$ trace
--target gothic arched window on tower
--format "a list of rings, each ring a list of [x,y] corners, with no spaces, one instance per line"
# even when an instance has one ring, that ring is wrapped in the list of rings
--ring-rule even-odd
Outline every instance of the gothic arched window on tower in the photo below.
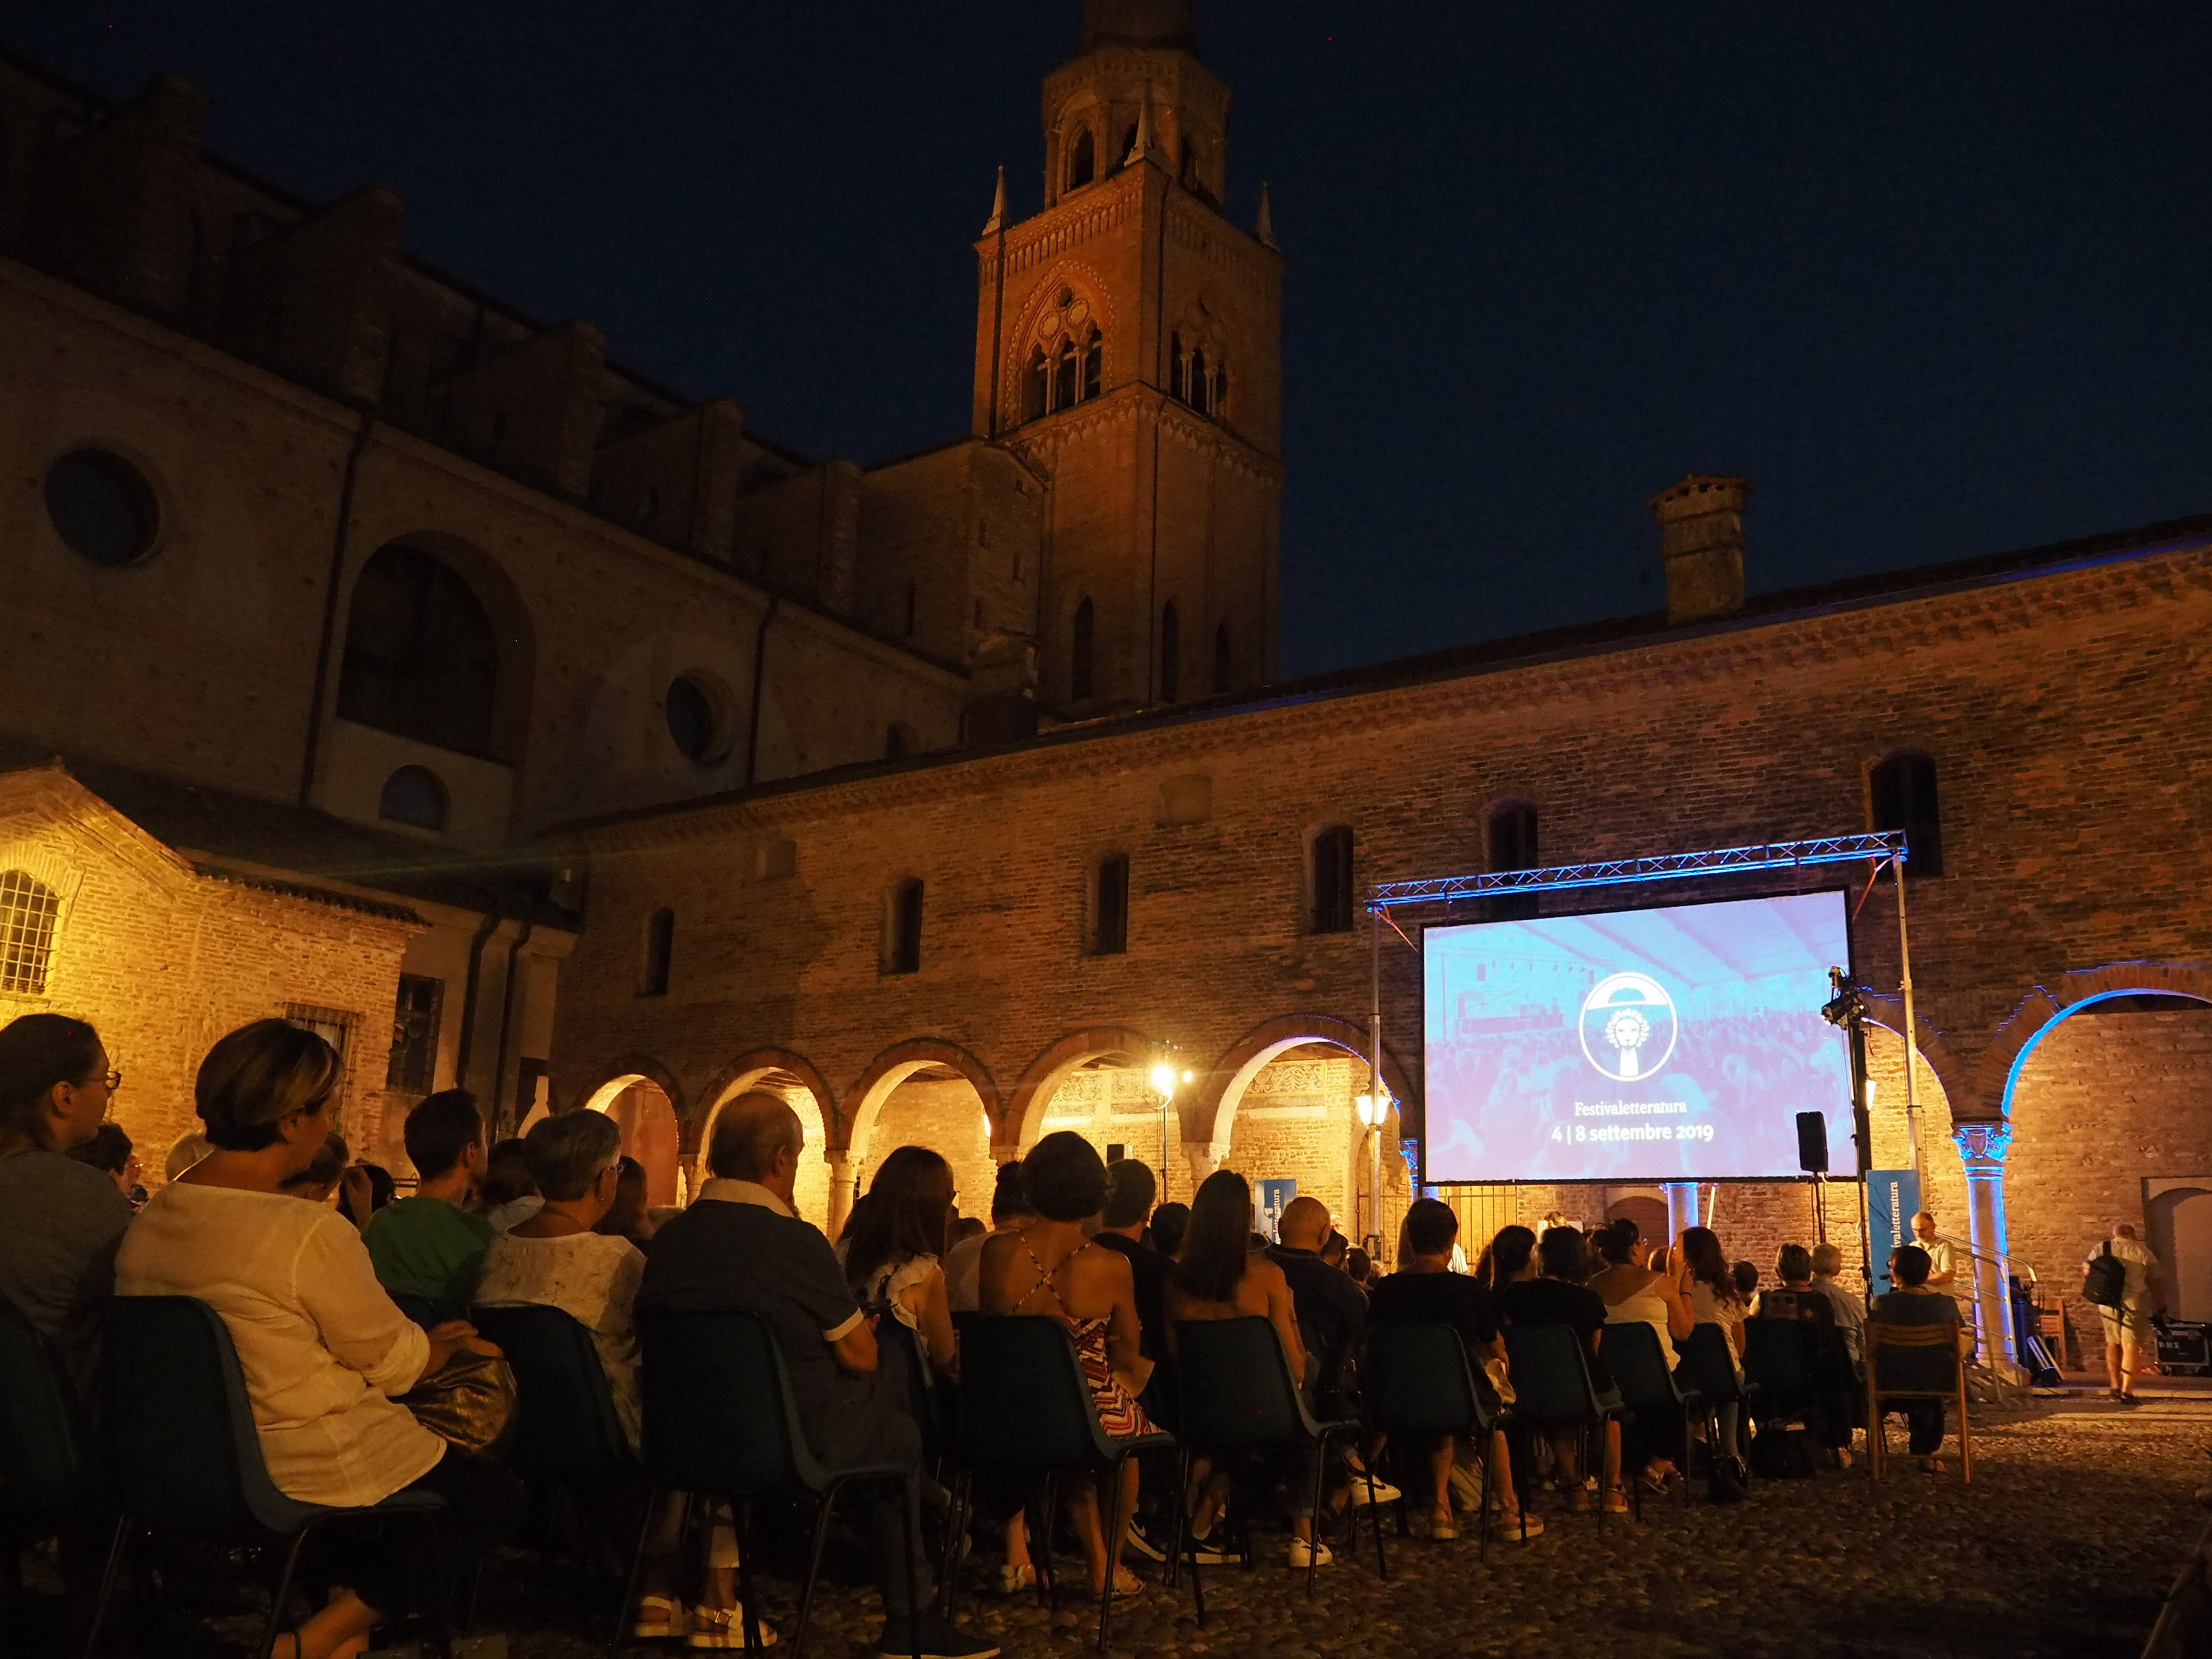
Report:
[[[1096,143],[1092,131],[1086,126],[1077,134],[1071,148],[1066,187],[1071,190],[1090,185],[1096,177]]]
[[[1190,355],[1187,374],[1188,388],[1186,400],[1198,413],[1204,414],[1209,412],[1208,395],[1211,383],[1207,370],[1205,355],[1202,349],[1194,349]]]
[[[1043,347],[1038,346],[1031,354],[1025,374],[1024,417],[1025,421],[1041,418],[1048,410],[1048,374]]]
[[[1023,419],[1030,422],[1098,396],[1103,390],[1103,340],[1088,301],[1063,288],[1056,307],[1038,319],[1035,343],[1027,362],[1023,391]]]
[[[1103,383],[1103,337],[1094,325],[1083,345],[1080,394],[1081,398],[1087,399],[1099,396]]]
[[[1224,621],[1218,627],[1215,637],[1212,690],[1216,693],[1224,693],[1231,690],[1232,669],[1231,637],[1229,624]]]
[[[1160,695],[1162,702],[1171,703],[1180,700],[1181,652],[1179,611],[1171,599],[1163,607],[1160,629]]]
[[[1080,386],[1080,358],[1073,341],[1064,339],[1060,344],[1056,356],[1054,384],[1053,407],[1056,410],[1067,408],[1078,401]]]
[[[1086,595],[1079,599],[1073,614],[1071,634],[1069,689],[1072,701],[1082,702],[1093,696],[1094,611],[1091,599]]]

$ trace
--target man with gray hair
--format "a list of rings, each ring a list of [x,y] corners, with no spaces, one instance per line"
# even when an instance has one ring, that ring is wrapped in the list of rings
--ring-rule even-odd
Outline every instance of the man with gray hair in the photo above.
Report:
[[[656,1233],[639,1301],[644,1308],[690,1311],[745,1311],[757,1315],[769,1328],[787,1368],[808,1449],[827,1468],[915,1464],[921,1454],[919,1429],[905,1411],[900,1378],[879,1369],[873,1323],[858,1306],[829,1242],[793,1210],[796,1173],[805,1145],[802,1122],[782,1098],[756,1090],[722,1107],[708,1151],[708,1176],[693,1205]],[[857,1493],[852,1502],[870,1542],[874,1576],[887,1614],[875,1650],[942,1659],[986,1659],[1000,1650],[965,1633],[931,1608],[934,1596],[926,1559],[907,1559],[906,1540],[923,1537],[918,1511],[901,1516],[901,1503],[878,1485]],[[908,1603],[910,1571],[918,1601]]]
[[[2115,1305],[2099,1305],[2111,1398],[2124,1405],[2136,1404],[2135,1381],[2143,1366],[2146,1351],[2155,1353],[2153,1315],[2162,1306],[2160,1266],[2154,1254],[2139,1239],[2135,1224],[2124,1220],[2114,1222],[2110,1239],[2084,1260],[2084,1269],[2106,1253],[2123,1264],[2124,1274],[2120,1302]]]
[[[1826,1297],[1834,1310],[1836,1323],[1854,1365],[1863,1366],[1863,1334],[1866,1315],[1863,1301],[1847,1291],[1838,1280],[1843,1262],[1841,1249],[1832,1243],[1821,1242],[1812,1251],[1813,1290]]]

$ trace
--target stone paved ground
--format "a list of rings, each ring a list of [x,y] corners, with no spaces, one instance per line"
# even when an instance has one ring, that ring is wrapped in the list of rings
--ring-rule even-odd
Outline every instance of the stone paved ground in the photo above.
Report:
[[[1315,1601],[1302,1600],[1299,1577],[1278,1565],[1209,1575],[1207,1628],[1198,1629],[1188,1594],[1153,1589],[1116,1620],[1110,1650],[1117,1655],[1420,1659],[1493,1653],[1523,1659],[1689,1659],[1692,1656],[1990,1656],[1991,1659],[2076,1659],[2138,1654],[2179,1563],[2208,1518],[2191,1495],[2212,1474],[2212,1404],[2176,1400],[2134,1408],[2043,1403],[1983,1418],[1974,1483],[1921,1474],[1900,1459],[1880,1485],[1860,1468],[1804,1481],[1757,1483],[1743,1505],[1651,1504],[1640,1528],[1553,1515],[1547,1535],[1526,1547],[1493,1546],[1484,1566],[1473,1540],[1439,1545],[1390,1536],[1393,1580],[1378,1583],[1370,1547],[1324,1571]],[[975,1621],[1017,1659],[1091,1653],[1097,1616],[1063,1613],[1058,1624],[1026,1600],[967,1601]],[[830,1595],[810,1653],[853,1659],[874,1633],[868,1594],[843,1589]],[[598,1650],[577,1638],[526,1628],[503,1585],[486,1612],[509,1630],[516,1659],[581,1659]],[[789,1601],[771,1589],[769,1617],[790,1631]]]

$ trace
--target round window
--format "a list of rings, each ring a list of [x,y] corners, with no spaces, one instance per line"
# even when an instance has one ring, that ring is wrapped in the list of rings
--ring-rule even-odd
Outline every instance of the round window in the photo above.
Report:
[[[434,773],[418,765],[399,767],[387,780],[380,793],[379,815],[386,820],[433,831],[444,831],[448,817],[448,799],[443,784]]]
[[[717,744],[719,721],[714,701],[704,685],[696,678],[689,674],[678,677],[669,686],[665,701],[665,720],[670,737],[680,752],[695,762],[705,763],[713,758]]]
[[[138,469],[116,454],[99,449],[79,449],[62,456],[49,468],[45,483],[45,502],[54,526],[70,549],[93,563],[118,568],[137,562],[152,550],[160,526],[158,504],[150,485]]]

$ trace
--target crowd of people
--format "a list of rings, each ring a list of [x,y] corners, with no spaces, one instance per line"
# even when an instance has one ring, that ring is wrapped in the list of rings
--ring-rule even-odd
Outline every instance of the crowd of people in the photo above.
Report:
[[[1842,1285],[1836,1247],[1784,1246],[1770,1276],[1730,1257],[1709,1227],[1655,1244],[1631,1221],[1503,1227],[1469,1258],[1452,1207],[1430,1198],[1409,1206],[1389,1273],[1344,1237],[1320,1199],[1298,1195],[1263,1237],[1245,1177],[1218,1170],[1184,1204],[1160,1204],[1152,1171],[1060,1132],[999,1170],[988,1218],[962,1218],[952,1169],[930,1149],[904,1146],[882,1158],[834,1244],[793,1208],[805,1130],[782,1098],[746,1092],[718,1113],[695,1201],[668,1216],[646,1209],[644,1177],[605,1115],[565,1112],[496,1145],[465,1091],[431,1094],[405,1120],[411,1192],[376,1165],[353,1163],[333,1128],[340,1060],[319,1036],[279,1020],[256,1021],[216,1042],[197,1073],[198,1133],[170,1152],[167,1182],[147,1199],[127,1140],[107,1116],[121,1078],[90,1025],[39,1013],[0,1030],[0,1290],[42,1334],[96,1418],[103,1310],[110,1296],[195,1296],[222,1315],[240,1355],[270,1476],[286,1495],[318,1504],[368,1505],[409,1490],[439,1495],[443,1548],[434,1560],[399,1535],[350,1542],[314,1564],[315,1607],[276,1647],[283,1659],[359,1655],[380,1624],[444,1598],[523,1518],[521,1485],[442,1410],[500,1357],[471,1321],[473,1309],[556,1307],[590,1332],[623,1434],[641,1437],[641,1311],[744,1310],[764,1320],[784,1360],[809,1448],[824,1465],[901,1464],[922,1469],[919,1501],[941,1519],[945,1498],[910,1406],[916,1364],[940,1387],[959,1386],[963,1321],[990,1315],[1042,1315],[1065,1325],[1107,1436],[1176,1431],[1182,1334],[1203,1321],[1263,1319],[1318,1417],[1358,1418],[1368,1331],[1391,1323],[1449,1327],[1489,1411],[1513,1402],[1518,1334],[1550,1326],[1571,1331],[1601,1407],[1617,1398],[1607,1333],[1642,1326],[1671,1370],[1703,1349],[1740,1373],[1753,1321],[1798,1321],[1826,1370],[1800,1425],[1844,1466],[1863,1419],[1866,1321],[1965,1328],[1926,1249],[1907,1245],[1891,1263],[1897,1288],[1868,1304]],[[1126,1462],[1118,1492],[1074,1470],[1060,1480],[1063,1514],[1042,1516],[1006,1482],[985,1485],[972,1523],[1008,1595],[1036,1583],[1042,1528],[1066,1526],[1098,1598],[1146,1594],[1138,1562],[1164,1563],[1178,1535],[1196,1563],[1249,1559],[1254,1534],[1279,1526],[1289,1566],[1329,1565],[1328,1525],[1364,1503],[1405,1501],[1445,1543],[1484,1510],[1498,1540],[1534,1540],[1553,1511],[1627,1513],[1636,1481],[1656,1493],[1702,1472],[1719,1497],[1753,1450],[1733,1399],[1705,1422],[1644,1409],[1591,1431],[1566,1418],[1401,1446],[1371,1431],[1328,1455],[1308,1445],[1269,1461],[1196,1446],[1187,1486],[1160,1460]],[[632,1633],[708,1649],[743,1646],[738,1538],[726,1510],[690,1528],[681,1493],[646,1513],[641,1489],[608,1500],[647,1544]],[[884,1612],[878,1650],[973,1659],[997,1650],[939,1612],[920,1514],[878,1488],[852,1498]],[[1904,1401],[1911,1452],[1938,1469],[1942,1402]]]

